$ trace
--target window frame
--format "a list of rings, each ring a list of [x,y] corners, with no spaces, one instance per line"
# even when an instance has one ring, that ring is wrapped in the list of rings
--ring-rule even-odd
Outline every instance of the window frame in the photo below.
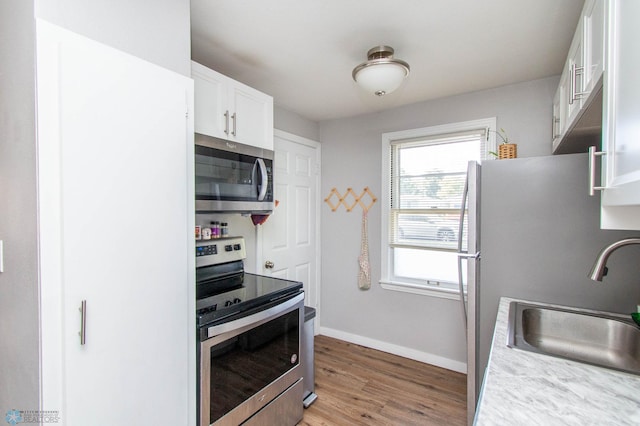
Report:
[[[410,142],[422,139],[432,138],[436,136],[482,129],[486,129],[488,136],[485,145],[485,151],[481,157],[490,160],[489,152],[496,152],[496,136],[497,120],[495,116],[483,119],[452,123],[407,130],[386,133],[382,133],[382,152],[381,235],[381,266],[380,285],[384,289],[436,297],[450,299],[459,299],[459,289],[450,287],[442,287],[422,281],[409,279],[401,280],[395,278],[392,269],[393,262],[392,258],[394,248],[390,242],[391,189],[391,155],[392,145],[397,144],[402,141]]]

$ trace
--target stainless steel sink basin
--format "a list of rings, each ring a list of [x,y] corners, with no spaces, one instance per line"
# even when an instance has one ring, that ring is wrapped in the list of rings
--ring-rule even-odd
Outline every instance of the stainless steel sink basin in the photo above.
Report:
[[[520,302],[511,302],[510,306],[507,345],[510,347],[610,368],[640,375],[640,328],[634,324],[629,316],[614,314],[605,314],[588,310],[550,307]]]

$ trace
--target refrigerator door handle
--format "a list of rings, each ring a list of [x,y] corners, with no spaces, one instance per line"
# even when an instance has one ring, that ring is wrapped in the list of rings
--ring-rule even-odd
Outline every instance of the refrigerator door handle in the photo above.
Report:
[[[464,217],[467,203],[469,184],[469,176],[467,172],[465,180],[460,211],[458,231],[457,252],[459,253],[463,253],[462,248],[463,239]]]
[[[480,252],[473,253],[469,253],[459,252],[461,253],[457,253],[458,258],[465,259],[479,259],[480,257]]]
[[[458,234],[457,260],[458,274],[458,283],[461,307],[465,332],[467,331],[467,308],[465,303],[464,290],[462,264],[463,259],[475,257],[476,259],[479,254],[477,253],[474,255],[462,252],[463,233],[465,212],[467,203],[469,188],[469,167],[466,175],[460,211]]]

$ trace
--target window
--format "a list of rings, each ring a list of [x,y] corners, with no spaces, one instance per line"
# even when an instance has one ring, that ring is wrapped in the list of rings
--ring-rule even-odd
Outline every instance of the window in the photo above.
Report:
[[[383,183],[384,197],[382,225],[382,283],[383,288],[448,297],[458,297],[457,245],[458,241],[460,212],[468,162],[485,160],[488,150],[495,150],[495,118],[468,122],[383,134]],[[466,226],[467,218],[463,231],[463,250],[466,250]]]

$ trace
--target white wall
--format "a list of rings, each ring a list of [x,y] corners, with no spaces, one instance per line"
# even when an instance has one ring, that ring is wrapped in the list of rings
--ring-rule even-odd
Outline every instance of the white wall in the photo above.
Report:
[[[0,415],[4,416],[9,409],[39,409],[39,343],[36,215],[36,164],[34,62],[35,44],[33,13],[33,2],[1,0],[0,5],[0,148],[0,238],[4,243],[4,272],[0,273]]]
[[[378,284],[380,277],[380,202],[369,211],[369,247],[372,278],[372,288],[366,292],[357,288],[357,259],[360,251],[361,221],[361,209],[347,214],[342,207],[334,213],[324,202],[322,209],[322,326],[324,331],[363,342],[398,349],[409,355],[452,368],[463,368],[466,361],[465,337],[458,301],[384,290]],[[323,146],[322,159],[322,200],[334,186],[343,193],[349,186],[359,193],[366,185],[381,198],[381,133],[477,119],[496,116],[498,127],[503,127],[518,146],[519,157],[546,155],[551,154],[551,112],[553,95],[559,81],[558,77],[544,79],[446,98],[412,105],[374,114],[320,123],[320,140]]]

